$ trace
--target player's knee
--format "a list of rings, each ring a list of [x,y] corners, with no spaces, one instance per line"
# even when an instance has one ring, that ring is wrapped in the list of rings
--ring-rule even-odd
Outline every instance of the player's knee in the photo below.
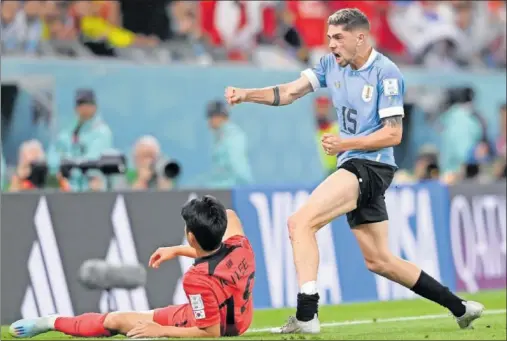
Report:
[[[301,232],[305,227],[305,221],[302,220],[301,217],[296,214],[292,214],[288,219],[287,224],[289,232],[289,236],[291,240]]]
[[[296,217],[293,215],[292,215],[288,218],[287,225],[289,234],[289,238],[292,240],[293,238],[298,225],[298,223]]]
[[[376,274],[383,275],[387,274],[389,272],[390,266],[390,259],[389,255],[377,255],[374,257],[365,257],[365,263],[368,270]]]
[[[307,231],[311,231],[315,233],[318,229],[318,228],[312,225],[311,220],[306,219],[304,215],[302,214],[295,213],[288,218],[287,224],[289,232],[289,236],[291,240],[296,236],[301,233],[306,233]]]

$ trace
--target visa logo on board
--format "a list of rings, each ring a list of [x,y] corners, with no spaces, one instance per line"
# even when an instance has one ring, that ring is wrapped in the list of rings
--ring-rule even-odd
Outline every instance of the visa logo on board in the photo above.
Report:
[[[306,190],[296,192],[274,192],[269,198],[266,193],[258,192],[250,193],[249,200],[255,209],[257,214],[263,247],[264,257],[266,261],[266,268],[271,301],[271,305],[275,308],[287,306],[294,307],[297,303],[297,294],[299,290],[293,258],[292,249],[288,234],[287,221],[291,214],[307,201],[309,194]],[[338,304],[342,301],[340,283],[333,236],[330,226],[325,226],[316,234],[320,252],[320,261],[318,277],[319,294],[321,298],[321,304]]]

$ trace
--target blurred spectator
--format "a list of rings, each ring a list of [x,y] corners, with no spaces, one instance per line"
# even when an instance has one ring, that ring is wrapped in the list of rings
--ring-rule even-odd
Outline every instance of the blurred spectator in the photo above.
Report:
[[[171,0],[143,1],[119,0],[122,17],[122,23],[124,28],[135,34],[146,36],[153,36],[162,41],[166,41],[174,37],[171,28],[171,18],[168,14],[169,9],[168,8],[172,3],[177,1]]]
[[[174,40],[182,41],[187,43],[191,46],[193,54],[196,58],[196,61],[202,64],[210,64],[214,61],[209,52],[209,47],[211,46],[208,35],[201,30],[199,6],[198,1],[173,1],[171,8],[171,17],[172,29],[174,36]]]
[[[229,121],[229,114],[223,101],[214,101],[209,103],[207,110],[207,114],[208,122],[214,136],[214,141],[212,149],[212,164],[209,179],[206,185],[211,188],[230,188],[235,186],[248,184],[252,182],[252,176],[249,159],[247,153],[247,139],[245,133],[236,125]]]
[[[500,132],[496,142],[496,150],[498,154],[499,155],[506,156],[506,147],[507,131],[507,121],[506,117],[507,113],[507,104],[503,104],[500,108],[499,113],[499,122]]]
[[[443,128],[442,135],[442,147],[440,155],[441,167],[444,174],[450,173],[457,174],[461,173],[462,167],[466,162],[469,156],[471,150],[476,144],[487,136],[485,124],[480,114],[478,114],[474,105],[474,92],[470,87],[451,90],[451,107],[439,117]]]
[[[421,148],[420,152],[414,166],[414,175],[415,181],[434,180],[438,180],[440,177],[440,172],[438,156],[438,152],[434,147],[428,146],[429,147]]]
[[[295,28],[300,34],[303,42],[309,48],[327,47],[327,20],[330,14],[325,1],[306,1],[296,0],[287,2],[286,5],[288,13],[292,20]]]
[[[106,20],[110,24],[118,27],[122,26],[121,10],[120,5],[118,1],[102,0],[92,0],[91,2],[93,6],[93,12],[100,17]]]
[[[42,36],[43,40],[73,40],[77,39],[77,32],[72,22],[72,18],[67,13],[62,2],[58,1],[53,1],[44,1],[42,10],[43,26],[43,34]]]
[[[20,146],[19,151],[18,164],[14,174],[12,175],[8,190],[10,192],[26,191],[30,190],[41,189],[45,187],[47,178],[47,168],[45,154],[41,143],[36,140],[30,140],[25,142]],[[66,191],[70,189],[69,185],[66,179],[59,177],[59,185],[61,190]]]
[[[172,189],[174,185],[173,180],[165,176],[158,166],[162,160],[161,155],[160,145],[157,139],[152,136],[148,135],[140,138],[135,144],[133,152],[133,157],[134,169],[129,170],[127,173],[127,182],[132,189],[140,190],[151,189],[168,190]]]
[[[453,20],[453,10],[450,2],[440,1],[402,1],[396,3],[391,9],[388,16],[388,21],[392,30],[400,41],[404,44],[414,60],[421,64],[431,67],[458,67],[455,55],[456,51],[457,32]]]
[[[319,36],[325,43],[326,30],[320,33],[319,29],[322,23],[322,15],[327,12],[327,8],[323,6],[321,1],[292,1],[288,2],[282,2],[277,7],[278,19],[276,22],[276,38],[274,41],[280,46],[287,51],[290,56],[307,65],[311,59],[310,50],[320,55],[327,53],[327,46],[319,44]],[[327,15],[325,22],[327,26]]]
[[[505,49],[505,6],[497,11],[501,14],[491,12],[488,2],[484,1],[398,1],[393,3],[389,11],[388,20],[390,26],[396,35],[405,45],[416,63],[431,67],[442,67],[455,68],[469,65],[478,66],[501,64],[506,59],[498,57]]]
[[[507,50],[506,52],[507,44],[507,30],[506,5],[506,1],[488,1],[489,9],[491,14],[490,19],[494,25],[498,28],[498,34],[495,40],[494,39],[490,46],[491,54],[487,58],[488,66],[505,68],[507,63],[506,59]]]
[[[171,18],[172,30],[176,36],[182,36],[186,36],[184,37],[192,36],[196,38],[200,38],[202,34],[199,21],[199,14],[198,3],[195,1],[174,1],[171,7]]]
[[[83,0],[72,3],[71,12],[74,18],[76,25],[80,32],[83,43],[93,51],[96,55],[111,56],[115,56],[114,48],[131,47],[129,46],[153,47],[158,44],[158,39],[154,37],[149,37],[138,34],[111,23],[109,17],[104,17],[105,13],[101,12],[101,7],[95,5],[93,1],[81,1]]]
[[[36,189],[38,187],[29,179],[32,172],[32,163],[46,160],[45,159],[45,154],[41,143],[35,139],[22,143],[19,149],[18,163],[14,174],[12,175],[8,191],[13,192]]]
[[[8,51],[15,50],[22,43],[24,34],[24,29],[21,24],[19,20],[16,20],[16,15],[20,7],[19,1],[4,1],[0,3],[1,7],[1,15],[2,33],[1,37],[2,41],[2,51]]]
[[[507,127],[507,121],[506,117],[507,113],[507,105],[503,104],[500,108],[499,116],[500,132],[498,138],[497,138],[495,147],[497,158],[495,162],[493,170],[493,174],[495,178],[505,178],[507,175],[507,157],[506,153]]]
[[[77,116],[73,123],[59,133],[55,142],[50,146],[48,154],[48,163],[52,174],[56,174],[60,172],[60,164],[63,159],[75,161],[86,160],[98,160],[102,154],[112,148],[112,133],[108,125],[97,112],[96,100],[93,90],[87,89],[81,89],[76,92],[76,108]],[[71,186],[74,191],[80,191],[88,189],[95,190],[102,190],[104,187],[104,181],[102,175],[97,171],[90,171],[84,175],[77,169],[73,169],[69,177]]]
[[[494,39],[498,37],[500,33],[499,28],[492,24],[488,8],[488,3],[484,1],[475,2],[465,1],[453,1],[454,17],[454,23],[457,30],[457,47],[458,59],[464,63],[470,65],[474,65],[485,66],[484,61],[484,56],[489,53],[489,48]]]
[[[464,179],[474,179],[478,180],[482,182],[492,179],[492,166],[496,156],[495,153],[494,144],[490,142],[487,138],[482,138],[470,151],[469,155],[464,166],[463,175]]]
[[[22,5],[19,1],[2,1],[1,5],[2,7],[2,49],[7,52],[22,52],[26,54],[36,54],[38,50],[38,46],[42,36],[43,28],[43,24],[40,18],[42,6],[41,1],[24,1]]]
[[[4,190],[6,182],[6,171],[7,169],[4,156],[3,153],[3,149],[2,151],[1,157],[0,172],[0,182],[1,190]]]
[[[314,108],[317,130],[317,146],[321,160],[321,162],[326,174],[330,174],[336,171],[337,159],[335,155],[327,155],[322,147],[321,140],[322,136],[327,133],[339,135],[339,127],[336,119],[331,119],[330,115],[333,108],[329,98],[325,96],[320,96],[315,99]]]
[[[420,150],[416,159],[414,167],[412,172],[402,169],[395,173],[394,183],[398,184],[407,183],[412,183],[431,180],[438,181],[441,177],[438,156],[438,150],[433,146],[423,146]]]
[[[199,1],[200,15],[202,31],[208,36],[212,45],[216,47],[222,47],[226,49],[229,60],[243,61],[247,61],[251,52],[257,43],[257,38],[263,29],[263,9],[267,6],[272,5],[272,1],[214,1]]]

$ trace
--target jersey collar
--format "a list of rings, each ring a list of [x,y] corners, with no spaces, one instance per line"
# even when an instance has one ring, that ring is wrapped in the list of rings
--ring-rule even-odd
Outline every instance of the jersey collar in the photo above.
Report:
[[[210,254],[209,255],[198,258],[195,259],[194,265],[208,261],[209,261],[215,258],[220,258],[221,252],[222,254],[225,249],[224,245],[222,242],[217,250]]]
[[[372,65],[378,54],[378,53],[373,47],[372,50],[368,59],[366,62],[360,69],[359,69],[355,71],[362,71],[368,68]]]

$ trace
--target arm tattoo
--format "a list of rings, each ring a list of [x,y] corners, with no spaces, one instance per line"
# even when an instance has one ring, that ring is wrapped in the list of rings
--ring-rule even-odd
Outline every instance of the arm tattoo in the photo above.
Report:
[[[280,102],[280,95],[278,86],[276,86],[273,88],[274,98],[272,105],[275,106],[279,106]]]
[[[398,127],[402,125],[402,116],[400,115],[396,115],[398,116],[392,116],[384,118],[382,120],[383,125],[386,126],[393,128],[394,128]]]

